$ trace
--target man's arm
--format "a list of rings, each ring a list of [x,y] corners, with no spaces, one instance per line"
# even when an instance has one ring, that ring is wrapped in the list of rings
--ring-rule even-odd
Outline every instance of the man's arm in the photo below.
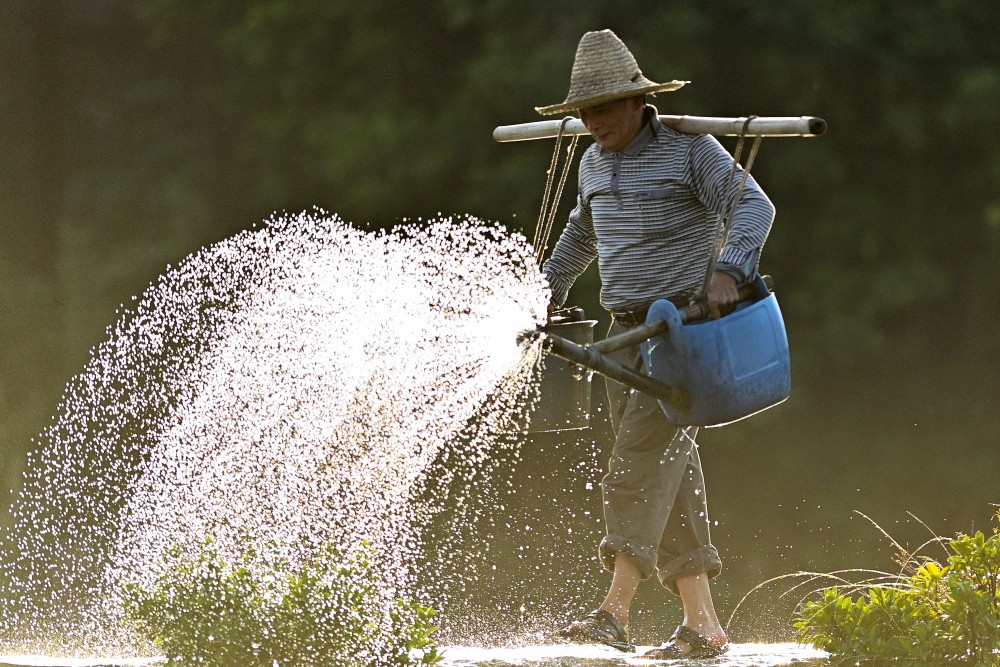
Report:
[[[568,222],[561,234],[549,258],[542,266],[542,271],[548,281],[552,294],[551,302],[557,306],[562,306],[568,297],[569,290],[575,281],[597,257],[597,245],[589,207],[578,197],[577,205],[570,214]]]
[[[730,312],[738,302],[737,287],[751,279],[756,269],[762,249],[770,230],[775,214],[774,206],[752,176],[748,176],[741,193],[739,185],[744,173],[742,167],[738,168],[730,181],[733,158],[714,137],[706,135],[693,142],[689,163],[692,186],[702,202],[710,209],[721,216],[731,212],[729,232],[706,289],[706,300],[712,317],[717,318]],[[734,209],[731,203],[739,196]]]
[[[732,276],[740,285],[751,278],[772,225],[775,213],[774,206],[752,176],[748,176],[738,202],[732,212],[728,237],[716,264],[717,270]],[[691,183],[700,200],[711,210],[721,215],[728,213],[738,192],[743,173],[742,167],[738,168],[730,183],[733,158],[714,137],[705,134],[692,144],[689,166]]]

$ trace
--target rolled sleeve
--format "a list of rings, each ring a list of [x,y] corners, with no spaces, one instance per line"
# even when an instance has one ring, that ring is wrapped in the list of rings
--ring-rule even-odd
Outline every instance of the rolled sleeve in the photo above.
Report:
[[[769,199],[760,188],[752,177],[748,177],[738,203],[733,214],[726,242],[719,257],[719,263],[735,268],[739,268],[743,275],[744,280],[750,277],[759,259],[760,254],[769,234],[775,215],[775,208]]]
[[[748,253],[742,263],[736,263],[719,260],[715,266],[715,270],[724,272],[734,278],[738,284],[745,284],[752,278],[757,269],[760,253],[759,249],[754,249]]]

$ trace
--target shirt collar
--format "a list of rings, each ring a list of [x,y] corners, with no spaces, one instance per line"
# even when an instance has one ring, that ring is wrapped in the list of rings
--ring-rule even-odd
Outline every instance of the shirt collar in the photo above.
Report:
[[[647,106],[645,112],[648,116],[648,120],[632,140],[621,152],[628,157],[634,157],[640,153],[646,146],[650,144],[662,128],[662,124],[659,120],[655,107]],[[613,153],[602,147],[600,149],[602,156],[612,155]]]

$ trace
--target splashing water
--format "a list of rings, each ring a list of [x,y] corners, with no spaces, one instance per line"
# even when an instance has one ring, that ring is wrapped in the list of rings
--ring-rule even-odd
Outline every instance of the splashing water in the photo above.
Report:
[[[422,531],[445,506],[462,506],[463,497],[447,497],[463,467],[471,470],[510,440],[528,405],[539,348],[515,343],[517,333],[542,321],[548,296],[528,243],[520,236],[474,218],[436,220],[378,233],[363,232],[332,216],[318,212],[274,217],[265,224],[198,252],[165,273],[115,325],[82,374],[70,382],[54,422],[32,455],[5,544],[0,619],[0,651],[78,655],[97,654],[141,655],[150,651],[123,628],[120,595],[124,582],[149,583],[156,575],[165,549],[176,544],[195,550],[209,533],[221,555],[234,560],[253,550],[263,571],[272,563],[303,563],[329,542],[349,554],[369,544],[392,599],[415,592],[414,564],[425,556]],[[449,457],[462,458],[462,466],[443,465]]]

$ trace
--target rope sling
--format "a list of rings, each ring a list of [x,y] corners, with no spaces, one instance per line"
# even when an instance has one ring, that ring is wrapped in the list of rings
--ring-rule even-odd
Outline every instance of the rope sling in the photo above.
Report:
[[[699,297],[703,299],[707,292],[708,285],[729,234],[731,222],[762,140],[762,135],[756,135],[736,193],[730,202],[725,213],[719,218],[713,250],[710,256]],[[733,155],[733,160],[728,179],[726,189],[727,194],[731,189],[742,153],[749,124],[756,116],[747,116],[747,118],[739,135]],[[755,271],[751,272],[751,276],[757,271],[755,266]]]
[[[575,118],[567,115],[560,123],[547,176],[541,208],[533,242],[536,253],[536,262],[541,267],[563,192],[573,160],[580,135],[572,135],[567,150],[567,155],[563,164],[555,194],[552,197],[552,188],[559,159],[559,155],[566,124]]]

